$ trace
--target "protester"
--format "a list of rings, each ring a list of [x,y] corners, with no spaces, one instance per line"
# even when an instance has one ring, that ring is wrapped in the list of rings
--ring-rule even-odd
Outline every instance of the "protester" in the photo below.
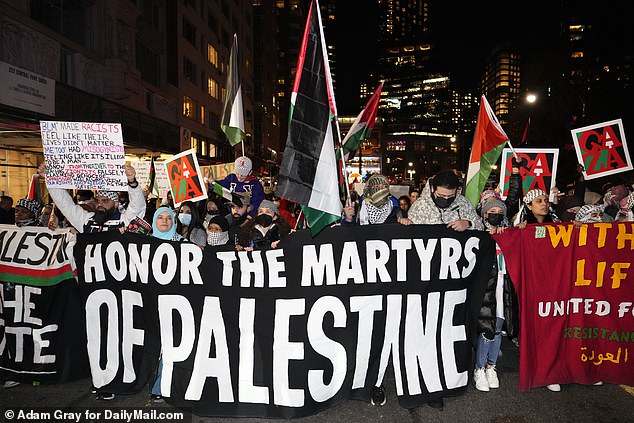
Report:
[[[410,204],[413,204],[420,196],[420,191],[417,189],[412,189],[410,192],[409,196],[410,200]]]
[[[0,224],[14,224],[15,220],[15,211],[13,207],[13,203],[14,201],[12,197],[8,195],[2,195],[0,198]]]
[[[184,238],[202,247],[204,247],[207,243],[207,234],[200,217],[197,206],[191,201],[185,201],[180,205],[177,216],[177,232]]]
[[[19,227],[30,226],[40,226],[40,216],[42,205],[39,201],[26,198],[21,198],[17,203],[15,209],[15,225]]]
[[[204,211],[205,213],[203,221],[203,226],[206,227],[208,226],[209,222],[213,217],[220,216],[224,217],[229,210],[227,206],[221,199],[217,198],[211,198],[211,197],[206,200]]]
[[[551,210],[548,198],[548,194],[544,191],[540,189],[532,189],[526,193],[523,199],[524,204],[519,213],[515,223],[519,228],[525,228],[527,224],[534,223],[560,222],[559,217]]]
[[[162,206],[157,209],[153,217],[152,230],[152,236],[159,239],[169,241],[182,241],[183,237],[176,232],[175,216],[174,211],[169,207]],[[161,386],[162,356],[159,361],[155,380],[151,390],[151,401],[157,403],[164,402],[160,387]]]
[[[514,287],[506,270],[506,266],[502,252],[496,243],[496,259],[480,310],[478,325],[479,332],[476,343],[474,381],[476,389],[487,392],[491,389],[500,388],[499,379],[497,375],[496,366],[499,355],[502,337],[502,331],[505,325],[507,336],[512,339],[516,339],[518,335],[519,316],[518,311],[518,302]],[[482,213],[483,223],[487,231],[491,234],[501,233],[509,226],[506,214],[507,210],[506,204],[493,196],[482,203]]]
[[[217,180],[209,179],[209,190],[213,193],[213,183],[216,183],[232,192],[243,194],[247,193],[250,197],[250,202],[253,208],[248,214],[255,218],[259,206],[265,195],[263,187],[259,180],[251,176],[252,168],[252,163],[251,159],[245,156],[240,156],[235,161],[234,172],[230,174],[225,178],[221,180]]]
[[[290,227],[287,221],[279,216],[279,209],[271,200],[263,200],[258,209],[256,218],[239,229],[238,242],[236,246],[239,250],[243,249],[249,251],[256,249],[273,248],[277,248],[281,239],[290,233]]]
[[[19,200],[15,208],[14,216],[15,214],[14,224],[18,227],[25,227],[40,226],[39,217],[42,205],[39,201],[25,198]],[[8,389],[19,385],[19,382],[12,380],[4,380],[3,388]],[[4,282],[9,287],[13,287],[13,282]]]
[[[217,246],[226,245],[229,241],[229,224],[227,220],[224,216],[218,216],[218,215],[211,218],[208,224],[207,233],[207,244],[211,246]]]
[[[397,215],[399,211],[399,207],[398,200],[389,192],[389,180],[383,175],[375,173],[366,180],[364,187],[363,195],[360,199],[360,204],[358,212],[355,220],[355,209],[349,204],[344,209],[343,224],[357,223],[361,225],[367,225],[397,222]]]
[[[441,172],[429,179],[422,192],[420,198],[412,204],[408,212],[408,220],[415,224],[446,224],[448,228],[458,231],[463,231],[469,229],[484,230],[481,218],[477,214],[475,207],[462,195],[457,193],[459,185],[458,176],[449,169]],[[410,224],[406,220],[399,223]]]
[[[403,195],[398,199],[399,203],[399,210],[397,214],[398,217],[403,218],[407,218],[408,214],[408,211],[411,205],[410,198],[410,197],[406,195]]]
[[[118,207],[119,196],[113,191],[98,191],[95,196],[97,204],[95,211],[91,212],[85,210],[79,205],[74,203],[70,195],[65,189],[55,188],[49,188],[49,193],[55,204],[73,227],[80,232],[99,232],[127,226],[135,217],[144,218],[146,205],[142,190],[135,178],[136,173],[134,167],[125,164],[125,173],[128,181],[130,202],[125,212],[120,213]],[[45,178],[46,166],[43,162],[38,169],[39,176]]]
[[[250,196],[245,194],[244,195],[236,194],[230,204],[231,208],[231,212],[225,216],[225,217],[229,223],[229,245],[235,246],[239,245],[238,238],[238,234],[241,228],[251,222],[249,214],[253,206],[250,203]]]
[[[604,212],[605,205],[601,204],[588,204],[581,207],[576,214],[574,219],[575,223],[583,224],[586,223],[594,223],[609,222],[613,221],[612,217],[605,213]]]

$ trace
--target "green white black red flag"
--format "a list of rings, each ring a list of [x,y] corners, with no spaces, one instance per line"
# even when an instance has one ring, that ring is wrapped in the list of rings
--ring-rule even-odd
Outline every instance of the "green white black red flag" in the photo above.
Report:
[[[338,174],[334,146],[332,126],[332,118],[337,114],[318,2],[314,0],[311,4],[299,55],[297,69],[291,100],[289,128],[283,160],[281,164],[276,194],[283,198],[301,204],[314,236],[327,226],[341,218],[342,205],[339,197]]]

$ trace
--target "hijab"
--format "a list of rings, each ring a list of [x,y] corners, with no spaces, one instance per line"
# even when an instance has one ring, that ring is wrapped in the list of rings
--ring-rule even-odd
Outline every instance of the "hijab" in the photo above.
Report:
[[[152,235],[157,238],[165,240],[177,240],[181,236],[176,233],[176,223],[174,211],[171,208],[163,206],[158,208],[154,214],[153,218],[152,229]],[[156,223],[158,216],[164,212],[168,212],[172,219],[172,226],[168,232],[162,232],[157,228]]]

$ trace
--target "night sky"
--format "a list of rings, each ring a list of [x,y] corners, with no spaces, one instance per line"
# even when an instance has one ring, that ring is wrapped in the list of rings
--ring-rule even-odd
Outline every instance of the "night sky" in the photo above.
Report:
[[[521,4],[497,0],[481,2],[453,2],[438,0],[430,2],[431,39],[441,63],[451,75],[456,88],[475,90],[482,74],[487,56],[493,46],[502,41],[509,41],[518,48],[524,59],[537,60],[558,46],[559,20],[561,2],[556,0],[535,0]],[[360,109],[358,97],[359,77],[377,60],[374,48],[376,37],[373,32],[376,22],[371,19],[372,2],[341,1],[337,3],[338,30],[336,34],[337,54],[337,83],[335,93],[340,115],[357,114]],[[574,5],[588,8],[601,24],[605,49],[616,48],[628,48],[633,51],[634,40],[614,42],[625,33],[632,35],[631,13],[627,9],[634,4],[630,0],[609,3],[583,0],[575,0]]]

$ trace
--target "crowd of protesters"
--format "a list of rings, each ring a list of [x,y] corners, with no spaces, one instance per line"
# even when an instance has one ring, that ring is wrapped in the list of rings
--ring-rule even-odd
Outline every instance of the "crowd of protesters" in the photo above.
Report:
[[[134,167],[125,165],[128,192],[78,190],[72,197],[65,189],[49,188],[50,204],[43,204],[36,199],[22,198],[15,203],[7,194],[0,197],[0,223],[19,226],[42,226],[50,229],[67,228],[77,232],[98,232],[116,229],[122,232],[136,232],[168,241],[192,242],[201,247],[224,245],[247,251],[266,248],[277,248],[283,238],[307,226],[300,205],[276,197],[274,192],[265,194],[261,183],[252,176],[252,162],[247,156],[242,156],[235,160],[235,171],[223,180],[208,180],[209,199],[195,202],[185,201],[176,209],[169,191],[165,199],[149,198],[148,187],[140,187]],[[499,190],[490,187],[482,192],[479,204],[474,205],[461,194],[461,181],[457,174],[449,170],[441,171],[429,179],[421,190],[413,189],[396,199],[391,193],[388,178],[380,174],[374,174],[367,179],[360,197],[353,191],[345,202],[340,225],[403,224],[443,224],[456,231],[475,230],[499,233],[512,226],[523,228],[532,223],[571,222],[578,226],[585,223],[623,221],[634,221],[634,188],[622,182],[604,183],[599,193],[589,190],[583,178],[582,167],[562,191],[554,187],[549,193],[539,189],[522,192],[521,163],[514,162],[507,195],[503,201]],[[473,381],[477,390],[485,392],[501,386],[496,371],[503,333],[517,344],[519,330],[518,303],[513,284],[506,272],[503,254],[497,246],[497,257],[481,307],[478,323],[478,335],[474,342],[475,357]],[[370,402],[382,406],[386,401],[384,389],[378,385],[370,391]],[[151,391],[152,401],[161,401],[160,379],[156,379]],[[231,201],[218,194],[213,184],[218,184],[231,193]],[[92,388],[101,400],[113,399],[115,395]],[[37,170],[41,178],[46,178],[46,167],[43,163]],[[428,404],[440,409],[444,402],[440,399]],[[17,382],[5,379],[4,388],[16,386]],[[562,390],[558,384],[547,386],[552,392]]]

